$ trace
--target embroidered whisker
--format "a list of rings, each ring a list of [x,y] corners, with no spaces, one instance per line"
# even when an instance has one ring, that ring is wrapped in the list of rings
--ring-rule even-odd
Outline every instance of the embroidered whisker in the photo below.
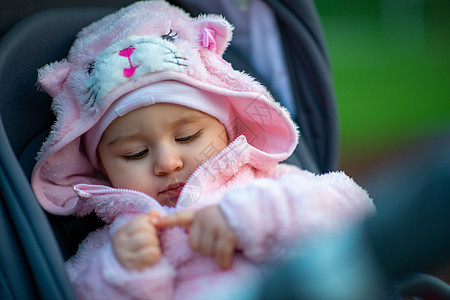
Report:
[[[163,61],[169,63],[184,67],[188,67],[188,65],[180,63],[178,60],[174,61],[169,60],[165,60]]]

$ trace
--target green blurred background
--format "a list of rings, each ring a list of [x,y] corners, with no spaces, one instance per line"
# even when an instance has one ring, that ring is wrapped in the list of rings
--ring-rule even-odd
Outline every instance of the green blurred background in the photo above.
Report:
[[[441,132],[450,132],[450,1],[446,0],[315,0],[322,21],[330,57],[338,103],[341,138],[341,152],[340,167],[357,179],[395,151],[409,150],[411,144],[417,143]]]

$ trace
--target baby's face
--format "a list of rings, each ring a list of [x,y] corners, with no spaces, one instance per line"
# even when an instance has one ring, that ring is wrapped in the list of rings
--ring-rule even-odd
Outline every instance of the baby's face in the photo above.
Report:
[[[215,118],[193,109],[173,104],[159,103],[135,110],[122,117],[115,119],[104,132],[97,149],[102,169],[114,187],[138,190],[151,196],[163,205],[174,206],[182,188],[189,176],[196,170],[199,165],[225,148],[228,143],[225,127]]]

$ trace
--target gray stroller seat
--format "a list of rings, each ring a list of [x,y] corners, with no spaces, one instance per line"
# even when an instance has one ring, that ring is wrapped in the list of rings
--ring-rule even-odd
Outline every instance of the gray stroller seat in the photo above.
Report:
[[[73,255],[79,242],[91,231],[104,224],[93,214],[82,219],[74,217],[60,217],[47,214],[41,209],[32,191],[29,180],[35,162],[34,158],[49,131],[54,119],[50,107],[51,100],[48,95],[37,91],[35,85],[38,67],[65,57],[78,31],[95,20],[116,10],[112,7],[87,7],[83,8],[61,8],[44,10],[25,18],[5,34],[0,41],[0,201],[0,233],[2,237],[0,248],[0,299],[76,299],[63,266],[63,261]],[[323,173],[335,169],[337,162],[337,122],[333,89],[330,70],[321,27],[313,2],[309,0],[285,1],[266,0],[266,4],[271,8],[278,27],[283,54],[290,80],[296,118],[302,137],[301,144],[289,161],[316,173]],[[268,77],[259,73],[238,48],[231,45],[226,54],[226,59],[232,62],[233,66],[243,70],[264,82]],[[195,15],[203,11],[195,5],[199,1],[171,1]],[[268,83],[269,89],[277,90]]]

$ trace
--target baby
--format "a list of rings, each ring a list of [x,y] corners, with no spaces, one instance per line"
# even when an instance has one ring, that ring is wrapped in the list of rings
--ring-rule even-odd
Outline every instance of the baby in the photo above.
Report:
[[[293,239],[298,243],[318,234],[338,230],[373,211],[373,204],[367,193],[341,172],[318,175],[279,162],[288,158],[298,144],[298,133],[286,110],[276,103],[266,89],[249,76],[234,69],[221,58],[232,35],[232,26],[220,16],[208,15],[195,18],[163,1],[147,1],[136,3],[102,19],[83,29],[71,49],[68,58],[44,67],[39,72],[38,84],[54,98],[53,105],[57,120],[39,155],[32,177],[33,188],[42,207],[53,214],[82,216],[94,211],[107,225],[92,233],[82,242],[76,255],[66,262],[67,271],[79,297],[87,299],[211,299],[226,298],[230,292],[245,291],[249,283],[260,278],[265,265],[281,260],[288,252]]]
[[[102,134],[103,126],[97,126],[85,135],[91,141],[90,145],[98,144],[97,151],[100,168],[114,187],[137,190],[145,193],[164,206],[175,207],[182,190],[191,175],[207,159],[216,155],[228,145],[227,129],[216,118],[202,112],[187,107],[191,101],[204,104],[204,108],[215,106],[214,101],[226,101],[222,97],[205,95],[192,88],[173,81],[163,81],[140,90],[137,98],[135,92],[121,100],[137,104],[140,98],[153,97],[167,100],[167,94],[173,92],[179,102],[184,97],[188,102],[185,106],[169,103],[158,103],[136,109],[113,121]],[[135,218],[117,231],[112,240],[114,253],[123,266],[130,269],[143,269],[158,261],[161,253],[158,237],[153,226],[157,224],[160,228],[171,225],[189,226],[193,223],[203,222],[203,218],[209,218],[204,223],[210,226],[193,226],[190,231],[191,247],[202,254],[215,256],[220,268],[228,268],[235,245],[235,238],[217,206],[207,208],[208,213],[198,213],[194,215],[192,210],[186,210],[178,214],[173,214],[159,222],[155,219],[158,215],[153,212]],[[209,222],[210,217],[215,222],[216,228]],[[92,134],[98,138],[91,138]],[[99,142],[98,136],[102,136]]]

